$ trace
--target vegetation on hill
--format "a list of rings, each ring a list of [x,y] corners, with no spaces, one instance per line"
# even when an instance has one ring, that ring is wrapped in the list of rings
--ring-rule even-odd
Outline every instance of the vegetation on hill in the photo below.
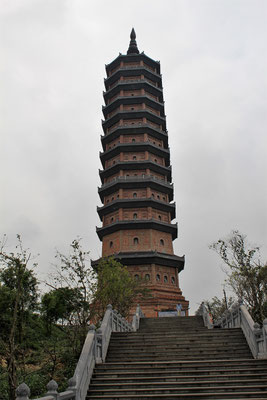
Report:
[[[142,286],[142,282],[138,282],[131,277],[126,268],[112,258],[104,260],[100,263],[98,274],[92,270],[88,256],[89,252],[82,249],[79,238],[71,242],[69,256],[56,251],[56,272],[52,279],[47,293],[40,294],[39,284],[35,271],[36,263],[29,251],[24,249],[19,234],[15,252],[5,252],[6,242],[5,238],[0,244],[0,391],[2,400],[15,400],[15,388],[24,381],[30,388],[32,397],[38,397],[46,393],[46,385],[51,379],[55,379],[59,385],[60,392],[66,387],[68,379],[72,376],[91,320],[97,322],[102,318],[108,304],[112,304],[123,316],[128,317],[130,309],[137,296],[146,292]]]

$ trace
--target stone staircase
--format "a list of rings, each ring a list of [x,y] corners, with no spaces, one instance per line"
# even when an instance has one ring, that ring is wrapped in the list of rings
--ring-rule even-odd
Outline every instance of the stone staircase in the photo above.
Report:
[[[97,365],[92,378],[87,397],[92,400],[101,399],[188,399],[267,399],[267,360],[254,360],[244,337],[241,329],[208,329],[204,327],[202,317],[145,318],[141,320],[140,328],[137,332],[119,333],[112,333],[106,363]]]

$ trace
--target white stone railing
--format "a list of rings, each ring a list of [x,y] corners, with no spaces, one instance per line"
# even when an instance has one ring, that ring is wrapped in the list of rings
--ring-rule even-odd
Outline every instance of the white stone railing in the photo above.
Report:
[[[65,392],[57,393],[58,385],[53,379],[47,385],[47,394],[43,397],[35,400],[85,400],[88,389],[95,365],[101,363],[105,362],[111,335],[112,332],[119,332],[136,331],[139,327],[140,318],[144,316],[139,305],[137,307],[132,324],[131,324],[115,310],[113,310],[111,305],[108,305],[102,322],[100,328],[96,330],[94,325],[90,326],[73,376],[68,383],[68,388]],[[23,382],[16,390],[16,400],[29,400],[30,394],[30,388]]]
[[[259,324],[254,322],[246,307],[240,301],[234,305],[231,309],[224,313],[222,317],[217,321],[216,320],[216,325],[222,328],[236,328],[241,327],[254,358],[259,359],[267,359],[267,318],[264,319],[262,329]]]
[[[202,316],[204,324],[208,329],[213,329],[214,326],[213,325],[212,318],[204,303],[205,302],[202,302],[199,307],[195,314],[201,316]]]
[[[138,305],[137,304],[136,312],[133,317],[132,326],[134,332],[138,330],[139,328],[140,323],[140,319],[144,317],[144,315],[142,311],[140,306]]]

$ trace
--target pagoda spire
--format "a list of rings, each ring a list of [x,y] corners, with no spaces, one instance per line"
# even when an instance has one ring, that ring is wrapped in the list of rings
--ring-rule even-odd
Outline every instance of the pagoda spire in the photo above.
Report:
[[[130,35],[130,40],[131,38],[129,46],[127,53],[128,54],[139,54],[139,52],[136,41],[136,34],[134,29],[133,27]]]

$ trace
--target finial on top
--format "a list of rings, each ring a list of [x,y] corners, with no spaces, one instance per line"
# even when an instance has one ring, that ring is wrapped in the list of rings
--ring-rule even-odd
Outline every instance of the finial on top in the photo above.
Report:
[[[133,27],[130,35],[131,40],[135,40],[136,38],[136,34],[134,29]]]
[[[129,46],[127,53],[128,54],[139,54],[139,51],[137,47],[136,38],[136,34],[134,29],[133,27],[130,35],[130,40],[131,38]]]

